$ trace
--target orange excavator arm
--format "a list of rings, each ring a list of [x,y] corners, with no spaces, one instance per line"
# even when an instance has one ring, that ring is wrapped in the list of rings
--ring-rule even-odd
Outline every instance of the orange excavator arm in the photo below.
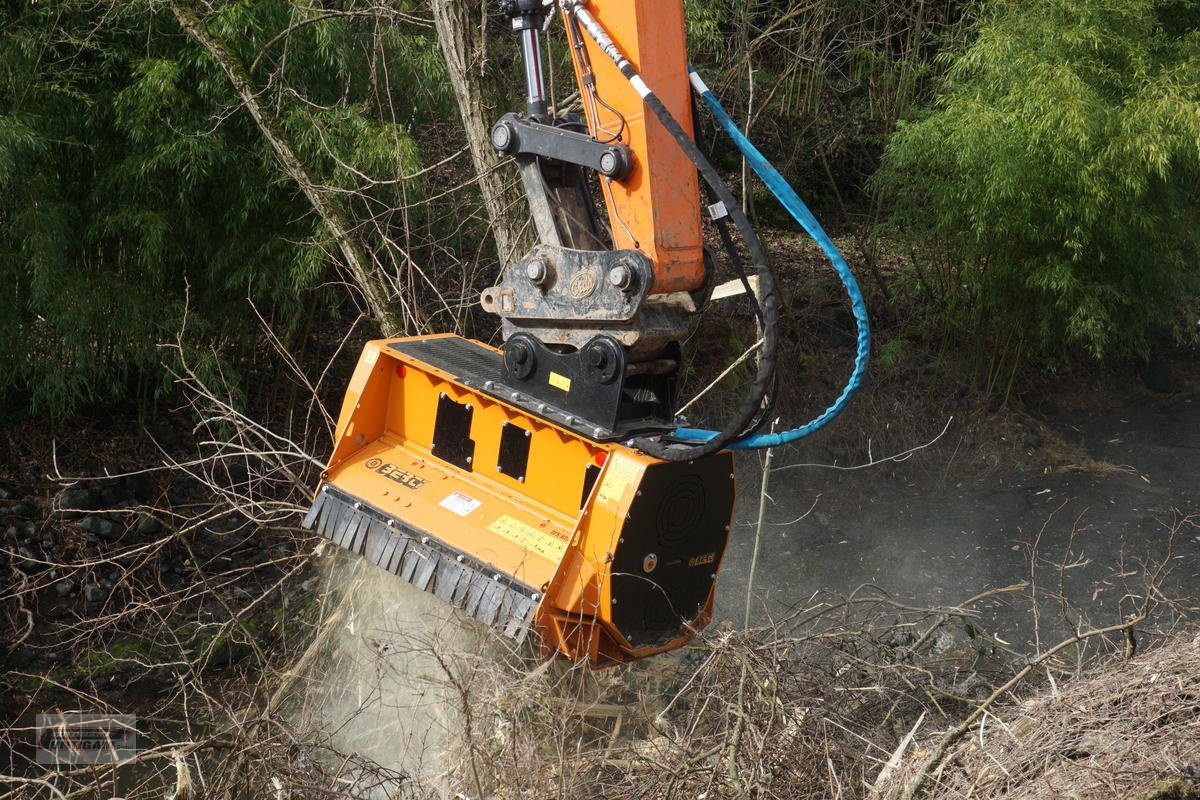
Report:
[[[645,105],[644,101],[611,60],[568,14],[563,16],[590,134],[600,140],[619,135],[635,154],[629,173],[620,181],[605,179],[603,189],[614,248],[637,248],[648,256],[656,273],[651,293],[694,292],[704,284],[699,187],[695,167]],[[657,0],[598,0],[590,4],[592,13],[659,96],[688,134],[693,131],[682,3]]]

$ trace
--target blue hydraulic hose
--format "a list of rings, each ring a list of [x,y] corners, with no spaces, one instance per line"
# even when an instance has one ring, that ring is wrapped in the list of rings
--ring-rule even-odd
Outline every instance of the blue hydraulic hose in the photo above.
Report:
[[[775,168],[743,134],[693,68],[689,66],[689,77],[694,89],[753,169],[779,201],[818,244],[830,260],[848,294],[857,329],[857,346],[853,370],[840,395],[824,412],[804,425],[784,432],[754,435],[730,443],[730,449],[759,449],[787,444],[814,433],[833,420],[843,410],[860,386],[868,365],[870,349],[869,322],[865,302],[858,284],[844,258],[816,218],[791,186]],[[677,438],[690,441],[708,441],[719,434],[715,431],[680,427],[672,433]]]

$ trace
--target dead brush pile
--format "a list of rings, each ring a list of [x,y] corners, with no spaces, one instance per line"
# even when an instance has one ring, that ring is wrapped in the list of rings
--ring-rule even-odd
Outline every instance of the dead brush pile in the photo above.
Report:
[[[716,625],[683,651],[608,670],[587,670],[550,663],[530,670],[513,662],[511,670],[492,663],[457,685],[471,687],[462,697],[471,722],[459,743],[457,775],[469,778],[462,794],[474,798],[703,798],[822,798],[863,796],[916,718],[948,722],[994,680],[993,669],[1003,670],[1004,658],[969,647],[950,652],[930,650],[931,634],[957,623],[940,609],[904,609],[879,596],[815,604],[770,627],[739,631]]]
[[[1097,664],[1080,677],[1037,694],[1023,703],[998,709],[949,753],[939,774],[935,772],[926,796],[929,800],[1068,798],[1075,800],[1200,800],[1200,635],[1193,631],[1132,659]],[[897,775],[895,797],[928,752],[917,750],[907,775]]]

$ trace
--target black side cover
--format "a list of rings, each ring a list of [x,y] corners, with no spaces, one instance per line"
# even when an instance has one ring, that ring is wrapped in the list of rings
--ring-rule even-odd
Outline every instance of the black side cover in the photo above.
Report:
[[[502,427],[498,458],[497,471],[521,482],[525,479],[528,465],[531,443],[531,431],[505,420]]]
[[[734,500],[733,457],[728,451],[689,463],[659,463],[648,468],[631,508],[612,562],[612,621],[635,648],[658,645],[678,636],[685,623],[692,622],[709,595],[727,544]]]
[[[475,447],[475,441],[469,437],[474,410],[472,404],[458,403],[444,393],[439,398],[431,450],[435,456],[458,468],[468,472],[472,471],[472,465]]]

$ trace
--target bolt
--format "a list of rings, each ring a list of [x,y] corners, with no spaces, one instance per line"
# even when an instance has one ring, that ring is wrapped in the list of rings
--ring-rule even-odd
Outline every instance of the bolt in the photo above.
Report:
[[[600,428],[601,427],[597,427],[593,430],[593,434],[596,439],[603,437],[605,433],[604,429]]]
[[[526,264],[525,271],[526,277],[536,285],[541,286],[547,282],[550,276],[550,271],[548,263],[544,259],[536,258]]]
[[[469,464],[473,462],[473,457],[469,456],[465,458],[465,462]]]
[[[508,123],[499,123],[491,130],[491,142],[496,149],[502,152],[507,151],[512,143],[514,131]]]
[[[617,172],[620,163],[617,155],[614,151],[608,150],[600,157],[600,171],[610,176]]]
[[[622,264],[612,268],[608,273],[608,281],[614,286],[622,290],[628,290],[632,285],[634,276],[633,271],[627,266]]]
[[[490,381],[485,381],[484,385],[484,389],[490,391],[495,388],[495,382],[488,380]]]

